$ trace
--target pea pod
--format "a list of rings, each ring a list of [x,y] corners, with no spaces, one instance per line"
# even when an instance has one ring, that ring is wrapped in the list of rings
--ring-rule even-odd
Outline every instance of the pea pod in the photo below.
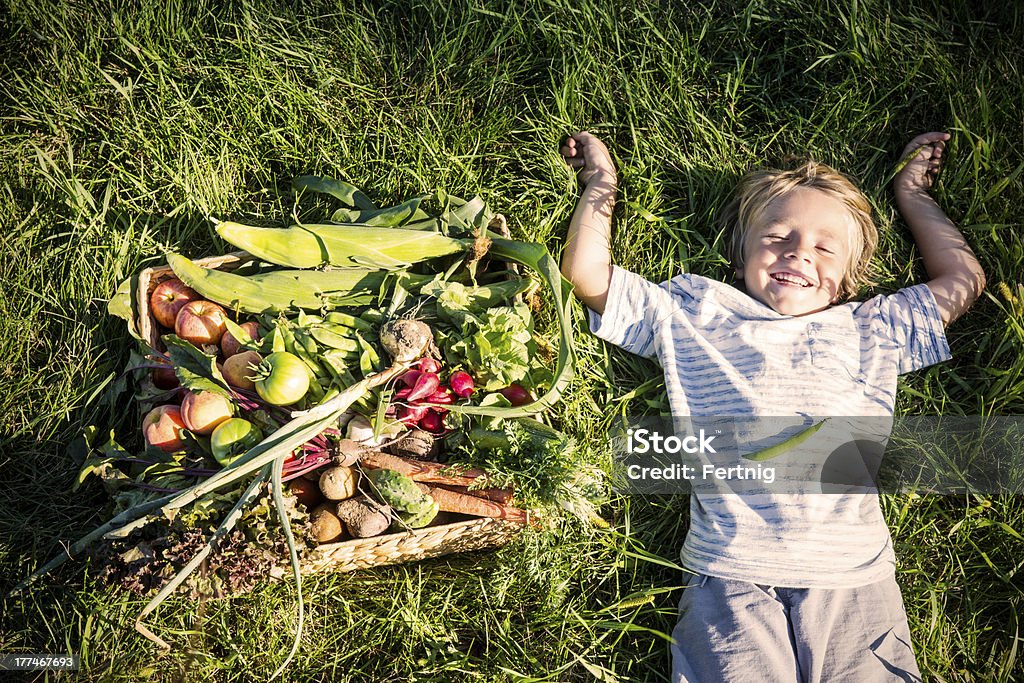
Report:
[[[381,310],[374,308],[368,308],[360,314],[359,318],[373,327],[381,324],[384,320],[384,315]]]
[[[324,370],[305,350],[297,341],[287,320],[278,320],[276,328],[279,332],[283,340],[286,351],[297,357],[303,362],[308,374],[313,397],[316,401],[323,396],[323,390],[319,386],[319,376],[325,374]],[[312,389],[315,384],[319,391]]]
[[[311,336],[318,342],[323,345],[332,349],[352,352],[360,350],[358,342],[339,334],[324,327],[315,327],[310,330]]]
[[[775,458],[787,451],[803,443],[821,429],[829,419],[826,417],[819,422],[778,443],[761,450],[741,456],[746,459],[759,462]]]
[[[359,359],[360,367],[364,377],[371,375],[380,367],[380,359],[379,355],[372,345],[365,341],[360,334],[356,331],[356,338],[361,351]]]
[[[272,330],[269,336],[269,340],[267,343],[267,348],[269,348],[269,353],[274,353],[286,351],[285,341],[279,329],[276,325],[271,328]],[[266,355],[267,351],[265,348],[264,352]]]
[[[374,324],[356,316],[339,311],[332,311],[327,314],[324,320],[329,323],[363,331],[369,332],[375,329]]]
[[[327,378],[328,373],[323,366],[317,359],[315,355],[309,354],[302,345],[297,343],[295,347],[295,353],[307,366],[311,371],[316,379]]]
[[[315,357],[319,353],[319,348],[316,342],[312,337],[308,329],[301,327],[296,327],[293,331],[297,345],[303,348],[305,352]]]
[[[313,400],[314,405],[321,403],[325,397],[325,391],[315,377],[311,377],[309,384],[308,394]]]
[[[347,378],[344,376],[348,373],[344,358],[344,354],[336,349],[329,349],[320,354],[320,358],[323,362],[323,364],[333,376],[337,379],[351,379],[350,374]]]

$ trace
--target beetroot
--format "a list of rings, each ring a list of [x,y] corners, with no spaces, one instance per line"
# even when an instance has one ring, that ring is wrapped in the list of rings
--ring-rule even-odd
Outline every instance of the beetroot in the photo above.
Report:
[[[152,369],[152,380],[157,389],[168,390],[177,388],[180,384],[178,379],[174,370],[169,364],[163,367]]]
[[[475,388],[473,379],[466,371],[457,371],[450,376],[449,385],[456,396],[463,398],[468,398],[473,392]]]
[[[533,398],[527,390],[519,384],[514,383],[499,391],[510,403],[514,407],[518,407],[533,402]]]

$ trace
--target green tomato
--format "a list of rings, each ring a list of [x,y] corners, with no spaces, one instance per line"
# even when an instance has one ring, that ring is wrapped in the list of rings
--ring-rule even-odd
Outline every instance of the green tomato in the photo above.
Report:
[[[309,388],[309,373],[305,364],[298,356],[288,352],[275,352],[266,357],[259,365],[255,384],[256,390],[260,397],[268,403],[281,406],[294,404],[304,397]]]
[[[263,437],[261,431],[249,421],[239,418],[230,418],[217,426],[211,435],[211,447],[215,460],[224,467],[228,465],[261,441]]]

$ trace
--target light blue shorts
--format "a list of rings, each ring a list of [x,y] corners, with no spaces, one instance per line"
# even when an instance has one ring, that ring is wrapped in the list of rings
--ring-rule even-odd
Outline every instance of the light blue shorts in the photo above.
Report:
[[[832,589],[775,587],[697,574],[691,577],[679,603],[680,617],[672,635],[673,683],[713,683],[739,681],[816,683],[834,681],[922,681],[913,653],[902,596],[894,578],[855,588]]]

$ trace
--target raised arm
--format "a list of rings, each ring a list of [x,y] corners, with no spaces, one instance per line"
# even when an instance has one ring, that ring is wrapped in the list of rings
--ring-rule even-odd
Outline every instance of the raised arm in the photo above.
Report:
[[[901,159],[914,156],[897,175],[894,181],[894,190],[898,207],[908,225],[920,253],[929,278],[927,285],[936,299],[943,321],[947,325],[964,313],[979,297],[985,286],[986,279],[980,264],[960,232],[928,193],[942,165],[942,156],[949,133],[931,132],[916,136],[903,151]]]
[[[612,272],[611,247],[611,220],[617,188],[617,175],[607,147],[596,137],[588,132],[580,132],[568,138],[560,150],[567,163],[578,171],[578,180],[584,188],[571,220],[561,263],[561,272],[574,286],[576,295],[590,308],[603,315]]]

